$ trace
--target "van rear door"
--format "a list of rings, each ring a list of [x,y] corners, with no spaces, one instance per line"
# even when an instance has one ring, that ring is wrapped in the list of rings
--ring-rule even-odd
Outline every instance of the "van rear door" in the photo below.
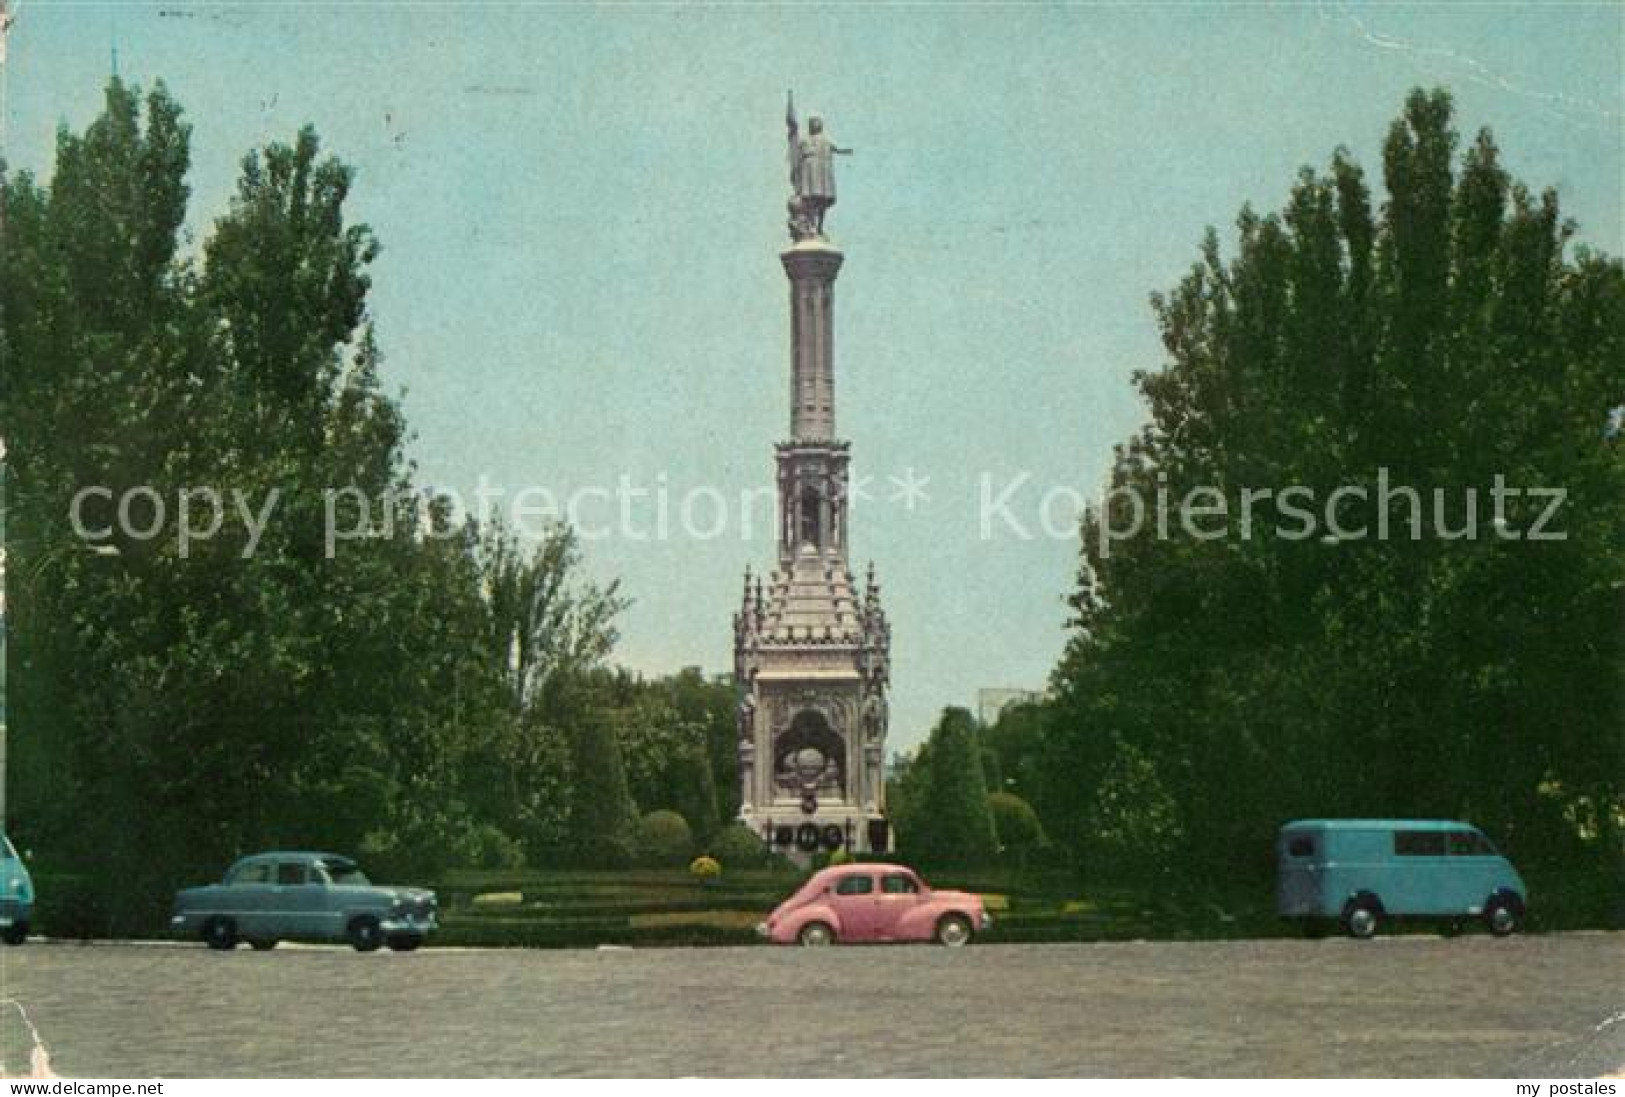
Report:
[[[1277,914],[1283,917],[1309,917],[1325,915],[1321,908],[1321,880],[1324,855],[1322,833],[1308,829],[1283,829],[1278,840]]]

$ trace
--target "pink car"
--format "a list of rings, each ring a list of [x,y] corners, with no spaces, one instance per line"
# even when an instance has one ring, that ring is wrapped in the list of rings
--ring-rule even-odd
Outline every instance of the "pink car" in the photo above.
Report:
[[[851,864],[827,868],[817,873],[757,927],[757,933],[775,943],[817,946],[839,943],[933,941],[952,948],[968,944],[976,932],[992,925],[980,896],[964,892],[930,889],[909,868],[885,864]]]

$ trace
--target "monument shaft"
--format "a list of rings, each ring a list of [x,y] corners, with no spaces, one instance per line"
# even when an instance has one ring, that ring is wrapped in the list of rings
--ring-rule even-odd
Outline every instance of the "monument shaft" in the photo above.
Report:
[[[831,246],[796,246],[780,255],[791,287],[791,351],[792,357],[791,436],[796,442],[834,439],[833,312],[834,283],[845,257]]]

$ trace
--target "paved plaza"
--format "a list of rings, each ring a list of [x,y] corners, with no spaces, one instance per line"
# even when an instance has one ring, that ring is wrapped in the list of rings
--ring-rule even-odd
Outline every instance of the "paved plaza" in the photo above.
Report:
[[[1195,943],[858,948],[823,950],[757,948],[590,951],[424,950],[414,955],[297,947],[218,954],[196,946],[32,944],[0,953],[5,994],[24,1003],[64,1076],[1005,1075],[1248,1075],[1585,1076],[1625,1068],[1625,934],[1582,933],[1496,940],[1484,936]],[[9,1010],[0,1033],[8,1066],[25,1059],[24,1033]]]

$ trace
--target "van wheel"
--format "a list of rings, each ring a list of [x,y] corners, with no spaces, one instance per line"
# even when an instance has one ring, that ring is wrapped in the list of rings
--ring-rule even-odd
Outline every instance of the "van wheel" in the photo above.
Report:
[[[1380,912],[1377,904],[1367,899],[1352,900],[1345,910],[1343,917],[1344,928],[1351,937],[1363,940],[1372,938],[1377,933],[1380,922]]]
[[[1491,933],[1500,937],[1509,936],[1521,928],[1522,917],[1511,901],[1499,896],[1489,901],[1484,910],[1484,920]]]
[[[25,922],[16,922],[6,928],[1,938],[8,946],[19,946],[25,944],[29,929],[29,925]]]
[[[368,915],[356,919],[349,924],[349,941],[357,952],[374,952],[383,944],[383,935],[378,920]]]
[[[235,924],[230,918],[215,917],[208,920],[202,927],[202,936],[209,948],[228,952],[236,947],[238,940]]]

